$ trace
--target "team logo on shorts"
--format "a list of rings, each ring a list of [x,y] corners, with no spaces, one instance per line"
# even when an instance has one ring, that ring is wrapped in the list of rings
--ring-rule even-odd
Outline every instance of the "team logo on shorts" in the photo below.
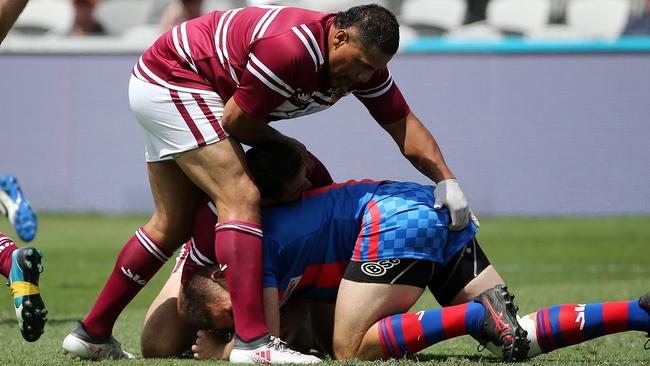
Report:
[[[371,261],[363,263],[361,267],[362,272],[369,276],[376,277],[384,276],[387,272],[387,270],[399,264],[401,260],[397,259],[388,259],[390,260]]]

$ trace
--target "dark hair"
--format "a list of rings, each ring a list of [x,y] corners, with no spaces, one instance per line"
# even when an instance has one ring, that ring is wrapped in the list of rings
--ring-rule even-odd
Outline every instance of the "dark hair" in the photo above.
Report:
[[[296,147],[285,141],[275,140],[263,142],[254,146],[246,152],[246,162],[251,172],[253,179],[259,190],[262,197],[270,199],[277,199],[283,195],[286,186],[290,181],[296,177],[303,165],[302,158]]]
[[[182,286],[182,295],[179,301],[179,309],[182,316],[193,326],[198,329],[207,330],[211,330],[215,328],[212,318],[210,304],[220,305],[222,301],[220,295],[225,289],[221,283],[215,283],[210,277],[214,267],[209,266],[196,271],[190,271],[187,278]]]
[[[387,9],[377,4],[371,4],[353,7],[345,11],[337,12],[334,24],[338,29],[344,29],[352,27],[356,27],[361,44],[366,48],[378,47],[384,53],[391,56],[397,52],[399,45],[399,25],[394,14]]]

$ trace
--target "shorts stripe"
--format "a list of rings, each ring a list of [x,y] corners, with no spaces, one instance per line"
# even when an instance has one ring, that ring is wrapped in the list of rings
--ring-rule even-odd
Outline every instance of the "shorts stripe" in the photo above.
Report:
[[[224,140],[227,136],[227,135],[221,126],[219,122],[212,112],[209,108],[207,104],[200,94],[192,93],[192,95],[196,101],[201,110],[218,136],[219,140]]]
[[[189,113],[185,107],[176,90],[169,89],[170,94],[175,105],[177,109],[183,118],[196,140],[199,147],[206,145],[205,140],[197,126],[192,119]]]
[[[378,259],[379,238],[381,231],[381,214],[377,205],[375,201],[371,200],[368,205],[368,209],[371,217],[371,223],[370,232],[368,235],[369,239],[367,257],[366,261],[374,261]]]

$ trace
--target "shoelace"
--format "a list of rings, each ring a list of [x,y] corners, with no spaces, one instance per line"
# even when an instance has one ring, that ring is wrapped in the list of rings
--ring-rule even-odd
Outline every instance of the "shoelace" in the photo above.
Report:
[[[289,348],[288,347],[287,343],[281,340],[280,338],[276,337],[271,337],[271,341],[267,345],[268,348],[272,348],[280,352],[287,352],[291,354],[293,354],[297,352]]]

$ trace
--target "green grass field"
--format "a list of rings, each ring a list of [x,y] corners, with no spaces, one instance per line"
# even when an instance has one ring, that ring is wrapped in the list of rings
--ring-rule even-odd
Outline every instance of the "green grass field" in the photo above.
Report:
[[[637,298],[650,289],[650,217],[644,218],[599,218],[577,219],[482,218],[479,238],[486,253],[516,295],[521,314],[529,313],[542,306],[564,303],[584,303]],[[51,215],[39,216],[39,232],[35,244],[45,252],[45,271],[41,279],[41,290],[49,311],[49,319],[45,333],[38,342],[31,344],[23,341],[17,328],[9,291],[0,291],[0,365],[66,365],[70,364],[195,365],[207,363],[190,360],[155,360],[84,362],[70,360],[63,356],[60,346],[65,335],[86,315],[113,266],[116,255],[124,242],[146,218],[138,216]],[[636,332],[609,336],[539,357],[526,364],[537,365],[650,365],[650,352],[643,349],[645,333]],[[114,334],[127,350],[139,355],[139,336],[146,309],[162,285],[173,263],[169,262],[130,305],[117,323]],[[493,364],[499,362],[487,352],[477,353],[475,341],[467,336],[438,344],[418,354],[419,361],[447,365]],[[418,310],[437,306],[428,295],[416,305]],[[16,238],[7,221],[0,222],[0,231]],[[402,365],[413,361],[390,361]],[[349,365],[361,362],[344,362]]]

